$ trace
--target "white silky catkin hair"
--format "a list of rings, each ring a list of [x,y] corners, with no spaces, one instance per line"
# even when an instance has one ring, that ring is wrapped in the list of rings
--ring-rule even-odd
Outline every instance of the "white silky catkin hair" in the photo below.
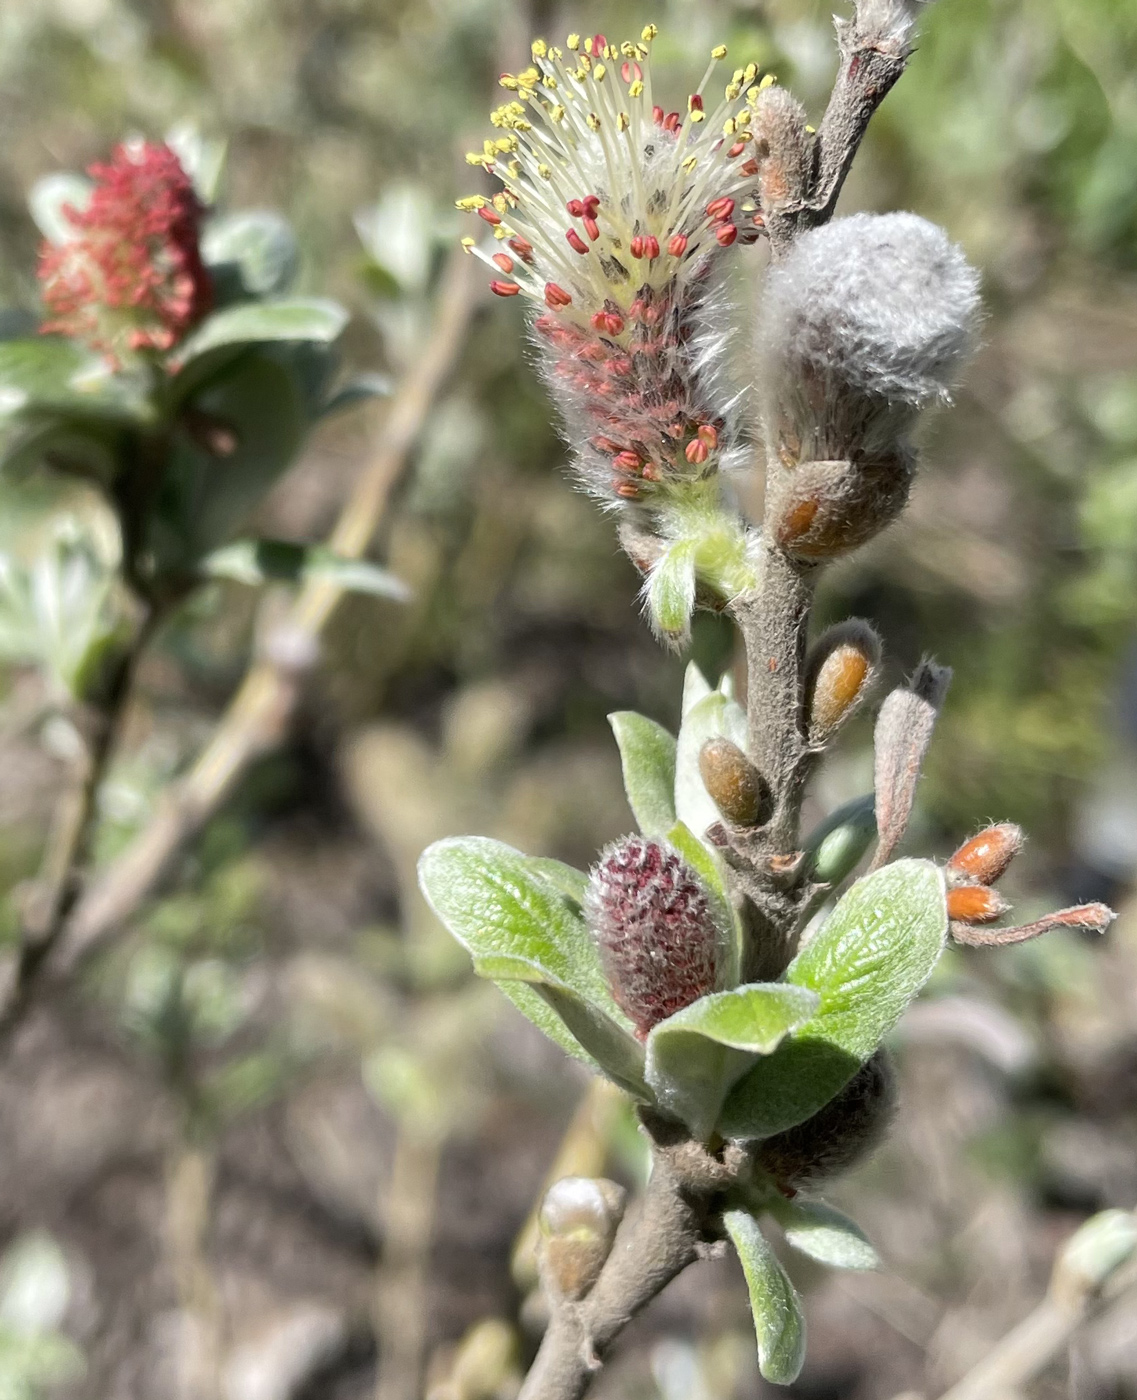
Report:
[[[940,228],[912,213],[855,214],[802,234],[784,261],[769,270],[759,321],[759,382],[769,446],[798,458],[878,458],[907,450],[903,440],[921,406],[945,400],[975,342],[980,310],[978,274]]]

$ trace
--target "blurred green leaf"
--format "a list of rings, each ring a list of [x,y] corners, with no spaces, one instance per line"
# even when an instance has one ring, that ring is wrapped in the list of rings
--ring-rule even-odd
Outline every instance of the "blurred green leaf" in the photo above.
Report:
[[[272,580],[297,584],[313,579],[325,580],[345,590],[406,602],[411,595],[406,586],[386,569],[369,561],[341,557],[320,545],[305,545],[283,540],[262,539],[237,541],[210,554],[202,563],[202,572],[211,577],[225,578],[252,586],[260,586]]]
[[[619,711],[608,716],[621,755],[625,792],[642,834],[654,837],[664,836],[676,822],[674,796],[676,760],[676,739],[659,724],[633,711]]]
[[[171,362],[179,369],[183,369],[199,357],[215,349],[276,341],[312,341],[325,344],[334,341],[342,332],[349,318],[347,310],[330,299],[296,297],[244,303],[223,309],[206,318],[190,336],[179,344],[171,356]]]
[[[227,144],[226,140],[207,137],[193,121],[186,121],[175,126],[166,135],[166,143],[175,151],[184,170],[191,180],[200,200],[207,206],[213,204],[217,197],[227,157]]]
[[[106,419],[142,423],[153,420],[154,412],[144,375],[112,372],[103,358],[85,351],[68,338],[47,335],[0,342],[0,425],[17,415],[53,413],[78,419]]]
[[[321,408],[320,417],[329,417],[376,398],[387,397],[393,392],[394,382],[390,376],[374,373],[357,375],[336,391]]]
[[[818,993],[821,1003],[815,1016],[766,1059],[759,1061],[730,1093],[723,1114],[720,1129],[731,1138],[768,1137],[802,1121],[830,1100],[872,1053],[931,974],[943,950],[947,921],[942,872],[928,860],[901,860],[861,879],[844,895],[822,927],[814,933],[786,971],[785,981]]]
[[[70,172],[58,172],[47,175],[36,181],[28,196],[29,211],[38,229],[49,242],[56,244],[64,243],[75,237],[79,231],[66,215],[66,209],[70,207],[79,212],[86,209],[94,186],[89,179]]]
[[[800,1197],[789,1201],[774,1191],[766,1207],[782,1227],[788,1242],[793,1248],[830,1267],[852,1270],[872,1270],[880,1267],[880,1257],[854,1221],[822,1202],[806,1200]]]
[[[810,833],[802,846],[812,865],[812,876],[818,882],[837,885],[849,875],[868,849],[876,834],[874,796],[870,794],[849,801],[833,812]]]
[[[661,1107],[680,1118],[698,1139],[706,1140],[712,1132],[727,1093],[759,1056],[769,1055],[788,1033],[806,1023],[818,1008],[819,997],[805,988],[772,984],[752,984],[705,996],[656,1025],[648,1035],[645,1076]]]
[[[251,297],[264,297],[286,290],[294,279],[299,265],[299,246],[291,226],[283,216],[271,210],[251,210],[220,216],[210,220],[203,232],[201,247],[203,259],[216,275],[229,265],[235,269],[243,292]]]
[[[723,1221],[740,1259],[748,1288],[757,1341],[760,1371],[763,1377],[774,1384],[790,1385],[800,1374],[805,1354],[805,1321],[796,1291],[754,1219],[745,1211],[735,1209],[724,1212]]]

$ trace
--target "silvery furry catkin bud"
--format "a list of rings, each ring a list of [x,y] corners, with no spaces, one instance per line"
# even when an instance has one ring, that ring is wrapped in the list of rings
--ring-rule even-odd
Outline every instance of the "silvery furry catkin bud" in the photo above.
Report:
[[[606,1178],[566,1177],[554,1183],[546,1193],[539,1211],[539,1262],[542,1282],[557,1297],[575,1301],[585,1296],[596,1280],[608,1256],[625,1207],[626,1195],[624,1188]]]
[[[632,835],[607,847],[591,874],[585,909],[614,998],[635,1025],[637,1035],[643,1040],[654,1025],[717,988],[721,960],[721,936],[706,893],[696,873],[675,851],[657,841]]]
[[[915,457],[908,438],[923,405],[948,399],[950,388],[973,344],[979,312],[978,276],[940,228],[909,212],[883,215],[857,214],[801,234],[786,257],[769,271],[759,322],[758,387],[768,458],[785,469],[775,476],[768,517],[783,548],[807,558],[820,558],[854,547],[888,523],[905,504]]]
[[[874,734],[874,769],[875,809],[879,840],[870,869],[880,868],[889,859],[904,835],[912,811],[917,783],[938,714],[951,679],[951,670],[926,660],[917,668],[908,684],[892,691],[881,706]]]
[[[795,1190],[846,1171],[880,1144],[894,1113],[897,1099],[895,1077],[887,1052],[880,1048],[832,1100],[806,1121],[758,1144],[757,1162],[782,1188]]]

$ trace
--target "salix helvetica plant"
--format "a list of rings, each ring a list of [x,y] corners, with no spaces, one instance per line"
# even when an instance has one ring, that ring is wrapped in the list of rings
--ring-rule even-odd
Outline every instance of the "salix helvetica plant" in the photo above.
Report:
[[[485,975],[559,1044],[633,1096],[653,1153],[645,1197],[627,1213],[611,1184],[571,1181],[552,1188],[542,1208],[542,1274],[551,1321],[522,1395],[527,1400],[579,1397],[623,1325],[694,1258],[733,1245],[748,1281],[763,1376],[789,1384],[802,1366],[805,1333],[798,1298],[758,1223],[772,1216],[793,1247],[837,1267],[872,1267],[876,1256],[857,1228],[817,1198],[824,1182],[865,1154],[886,1128],[894,1091],[882,1040],[929,977],[947,940],[988,945],[1019,941],[1060,925],[1102,930],[1113,916],[1103,905],[1080,906],[1018,928],[990,928],[1008,908],[992,887],[1022,843],[1017,827],[993,825],[963,844],[948,863],[895,858],[950,672],[928,660],[882,702],[875,730],[875,791],[802,836],[799,819],[807,780],[850,715],[868,698],[882,647],[869,623],[853,619],[809,640],[810,605],[820,570],[883,530],[904,507],[917,462],[913,433],[921,409],[946,399],[974,343],[979,319],[978,277],[941,229],[910,213],[830,218],[869,117],[904,70],[918,6],[908,0],[860,0],[851,19],[836,21],[840,63],[831,99],[815,131],[800,103],[752,64],[732,72],[721,100],[710,96],[724,47],[681,112],[655,103],[649,61],[654,25],[628,43],[570,35],[564,49],[535,42],[531,68],[501,80],[511,97],[491,115],[498,134],[468,158],[501,182],[499,192],[458,201],[487,227],[466,246],[494,268],[493,292],[535,303],[532,332],[584,486],[614,512],[623,546],[644,576],[645,613],[660,638],[681,646],[697,606],[725,611],[739,627],[748,661],[745,706],[689,669],[678,738],[638,713],[611,716],[638,833],[605,849],[590,875],[477,837],[444,841],[425,852],[419,869],[427,898]],[[769,245],[755,333],[741,330],[726,278],[747,243]],[[759,455],[765,462],[764,520],[755,529],[733,505],[729,479]],[[875,840],[868,874],[840,892]]]

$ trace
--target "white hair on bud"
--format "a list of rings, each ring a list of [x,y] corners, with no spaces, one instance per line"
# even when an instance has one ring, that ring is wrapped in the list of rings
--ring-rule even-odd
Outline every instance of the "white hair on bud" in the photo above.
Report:
[[[905,45],[920,13],[928,0],[857,0],[855,23],[858,36],[862,42],[881,44]]]
[[[787,258],[769,274],[763,320],[767,340],[791,360],[844,381],[854,390],[916,407],[935,399],[944,399],[973,344],[979,312],[978,274],[940,228],[913,213],[854,214],[803,234]]]

